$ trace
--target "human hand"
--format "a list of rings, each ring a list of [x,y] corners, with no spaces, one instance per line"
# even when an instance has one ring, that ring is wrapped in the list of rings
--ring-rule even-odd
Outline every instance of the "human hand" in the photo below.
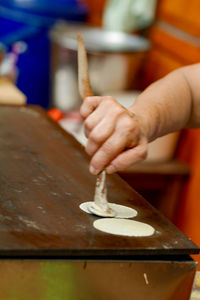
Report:
[[[116,101],[113,97],[109,96],[99,97],[101,96],[95,96],[93,97],[87,97],[84,101],[80,109],[80,113],[85,120],[84,123],[84,128],[85,134],[88,139],[86,147],[86,152],[91,156],[90,171],[93,174],[97,174],[105,168],[108,174],[114,173],[114,172],[126,169],[135,163],[144,159],[147,154],[147,140],[141,119],[128,109],[125,108]]]

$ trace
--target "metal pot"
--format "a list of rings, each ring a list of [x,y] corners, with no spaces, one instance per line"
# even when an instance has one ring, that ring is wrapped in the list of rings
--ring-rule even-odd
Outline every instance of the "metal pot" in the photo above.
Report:
[[[72,25],[62,22],[55,25],[51,31],[50,36],[52,43],[52,68],[51,72],[52,76],[52,104],[63,110],[71,109],[77,106],[80,100],[77,85],[77,34],[81,33],[84,39],[88,54],[90,77],[93,90],[96,95],[104,94],[113,91],[121,91],[129,88],[133,83],[138,71],[145,53],[149,48],[149,42],[142,37],[135,35],[127,34],[120,32],[112,32],[97,28],[80,25]]]

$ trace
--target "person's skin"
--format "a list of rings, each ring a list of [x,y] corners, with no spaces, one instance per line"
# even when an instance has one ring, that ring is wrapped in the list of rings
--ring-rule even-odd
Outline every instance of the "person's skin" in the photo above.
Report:
[[[200,64],[196,64],[178,69],[160,80],[152,84],[138,96],[135,102],[127,109],[121,106],[113,97],[109,96],[98,97],[98,96],[85,98],[80,110],[82,117],[85,119],[84,124],[85,133],[88,139],[86,147],[86,152],[91,156],[90,171],[93,174],[98,174],[102,169],[106,168],[107,173],[113,173],[127,168],[135,163],[144,159],[147,154],[148,142],[166,134],[184,128],[191,128],[200,127]]]

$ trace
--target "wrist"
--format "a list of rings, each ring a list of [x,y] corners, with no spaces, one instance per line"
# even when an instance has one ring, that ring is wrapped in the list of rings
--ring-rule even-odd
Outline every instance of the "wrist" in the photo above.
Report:
[[[151,108],[145,105],[145,107],[144,108],[140,101],[140,105],[137,100],[129,108],[128,107],[129,111],[136,115],[137,118],[140,125],[141,130],[146,138],[147,138],[148,143],[160,136],[161,126],[161,122],[158,110],[157,111],[156,107],[151,107]]]

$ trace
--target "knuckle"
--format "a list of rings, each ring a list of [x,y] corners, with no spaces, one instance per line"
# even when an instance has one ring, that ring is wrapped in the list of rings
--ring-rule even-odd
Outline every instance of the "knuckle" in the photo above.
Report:
[[[103,100],[101,104],[105,107],[103,108],[106,109],[106,113],[111,114],[113,115],[111,116],[117,116],[124,112],[125,108],[120,104],[111,96],[108,96],[104,97],[104,102]]]
[[[123,115],[124,113],[124,109],[120,104],[117,104],[113,105],[113,110],[116,115]]]
[[[118,102],[111,96],[106,96],[104,99],[103,104],[104,102],[107,106],[111,107],[114,106],[112,107],[119,106]]]
[[[84,104],[86,105],[90,105],[91,102],[92,104],[93,98],[94,97],[86,97],[84,100]]]
[[[146,158],[147,156],[147,149],[145,148],[141,148],[139,152],[139,156],[142,160]]]
[[[88,137],[90,141],[92,141],[94,143],[98,143],[98,139],[99,139],[93,130],[89,135],[89,137]]]
[[[95,103],[93,97],[86,97],[83,102],[80,108],[80,112],[83,117],[86,118],[93,110],[95,106]]]
[[[119,121],[119,127],[123,130],[124,134],[129,134],[133,132],[135,132],[135,134],[137,134],[136,132],[137,128],[134,123],[132,119],[123,114],[120,120]]]
[[[105,96],[104,99],[104,101],[108,102],[112,103],[110,102],[115,102],[115,99],[111,96]]]
[[[94,127],[93,126],[91,118],[87,118],[84,123],[85,130],[86,129],[90,130]]]
[[[97,144],[101,144],[102,143],[104,139],[102,135],[100,134],[97,135],[95,132],[94,130],[93,133],[92,131],[89,137],[92,138],[90,139],[96,142]]]
[[[80,113],[83,118],[85,118],[87,116],[86,112],[86,108],[84,104],[82,104],[80,108]]]
[[[124,126],[129,129],[131,129],[136,126],[134,126],[134,121],[133,120],[130,116],[126,115],[126,117],[124,119]]]

